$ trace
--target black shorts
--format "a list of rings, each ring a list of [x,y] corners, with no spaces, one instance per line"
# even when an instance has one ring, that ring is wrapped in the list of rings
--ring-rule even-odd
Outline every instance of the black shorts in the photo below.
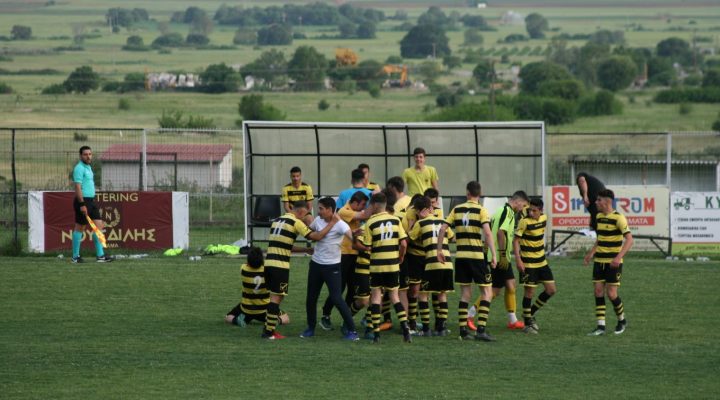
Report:
[[[368,298],[370,295],[370,273],[360,273],[354,272],[353,280],[354,286],[354,298],[358,299]]]
[[[422,282],[423,274],[425,267],[425,257],[411,254],[406,254],[405,259],[407,263],[408,272],[407,272],[410,285],[411,284],[419,284]]]
[[[399,270],[394,272],[386,272],[370,273],[370,288],[373,289],[382,288],[380,289],[393,290],[398,289],[400,285],[399,280]]]
[[[94,198],[90,197],[83,200],[87,209],[88,214],[92,220],[101,220],[100,210],[94,202]],[[85,216],[80,210],[80,205],[76,197],[73,200],[73,205],[75,216],[75,221],[77,224],[84,225],[88,224],[87,220]]]
[[[422,292],[435,293],[440,293],[451,292],[454,290],[453,273],[453,269],[435,269],[424,271],[423,278],[420,289]]]
[[[264,271],[266,287],[271,294],[283,296],[288,295],[289,279],[289,269],[266,266]]]
[[[455,282],[461,285],[470,285],[475,282],[481,286],[489,286],[492,282],[492,276],[487,263],[486,259],[475,259],[457,258],[455,261]]]
[[[498,266],[494,269],[491,270],[492,278],[492,288],[505,288],[507,280],[511,280],[515,279],[513,271],[512,264],[509,264],[507,269],[502,269]]]
[[[553,274],[549,266],[547,265],[542,267],[536,268],[525,268],[525,273],[521,275],[521,281],[525,286],[530,287],[535,287],[542,283],[547,283],[554,282]]]
[[[400,263],[399,278],[399,290],[407,290],[409,287],[410,282],[409,279],[408,268],[408,264],[407,255],[401,264]]]
[[[619,286],[621,283],[622,274],[622,270],[623,264],[620,264],[618,268],[612,268],[609,263],[603,263],[595,262],[593,269],[593,279],[592,277],[594,283],[604,283],[610,285],[615,285]]]

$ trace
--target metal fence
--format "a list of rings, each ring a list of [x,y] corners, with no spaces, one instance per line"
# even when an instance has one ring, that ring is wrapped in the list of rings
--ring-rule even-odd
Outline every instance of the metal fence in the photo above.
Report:
[[[86,144],[93,148],[95,160],[94,168],[98,190],[177,190],[190,192],[190,241],[192,248],[214,243],[230,243],[244,236],[243,167],[242,130],[194,130],[54,128],[0,128],[0,247],[16,237],[25,248],[27,241],[27,192],[33,190],[71,190],[70,173],[77,161],[79,147]],[[709,132],[674,132],[670,133],[638,133],[546,134],[546,160],[544,181],[549,185],[572,185],[576,172],[585,171],[600,178],[608,185],[668,185],[671,191],[720,191],[720,134]]]

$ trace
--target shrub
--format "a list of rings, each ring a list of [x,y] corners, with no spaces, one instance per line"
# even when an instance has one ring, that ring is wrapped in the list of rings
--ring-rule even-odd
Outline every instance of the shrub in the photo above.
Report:
[[[17,242],[14,238],[9,238],[3,242],[0,246],[0,256],[16,257],[22,255],[22,241],[18,240]]]
[[[681,103],[685,102],[706,103],[720,103],[720,88],[687,88],[685,89],[672,89],[664,90],[658,93],[655,98],[655,101],[659,103]]]
[[[687,115],[691,113],[692,111],[692,105],[687,103],[680,103],[678,109],[679,114],[682,115]]]
[[[186,44],[193,46],[203,46],[209,44],[210,40],[209,39],[206,35],[198,33],[191,33],[187,35],[186,40],[185,39]]]
[[[426,119],[430,121],[511,121],[516,119],[512,109],[503,105],[495,104],[494,116],[488,103],[479,104],[474,102],[466,102],[450,107],[445,107],[435,114],[429,115]],[[423,111],[427,113],[431,111],[432,106],[426,105]]]
[[[0,82],[0,94],[9,94],[13,93],[13,90],[11,86],[3,82]]]
[[[615,98],[613,92],[606,90],[600,90],[594,95],[585,97],[580,100],[578,108],[578,115],[583,116],[617,115],[622,114],[623,106],[621,102]]]
[[[569,100],[579,99],[582,94],[582,83],[573,79],[568,79],[566,80],[558,80],[543,82],[538,85],[537,94],[543,97],[557,97]]]
[[[381,90],[379,86],[373,84],[368,88],[368,92],[372,98],[379,98],[381,95]]]
[[[122,83],[117,81],[106,81],[108,82],[104,82],[101,88],[102,93],[103,92],[116,92],[120,91],[120,90]]]
[[[171,47],[180,47],[184,45],[184,39],[180,33],[173,32],[171,33],[167,33],[162,35],[158,37],[153,41],[151,46],[154,48]]]
[[[46,95],[55,95],[66,94],[67,92],[64,85],[62,84],[53,84],[51,85],[46,87],[42,89],[41,94]]]
[[[190,114],[188,114],[186,119],[183,112],[179,110],[163,110],[161,117],[158,118],[158,123],[161,128],[172,129],[212,129],[216,127],[212,119]]]
[[[242,96],[237,110],[244,120],[265,120],[269,121],[285,119],[285,114],[273,105],[264,103],[263,95],[253,94]],[[243,120],[237,120],[236,125],[241,126]]]
[[[713,131],[720,132],[720,119],[716,119],[718,120],[714,121],[711,128]]]
[[[88,140],[88,138],[87,134],[76,132],[74,132],[73,135],[73,140],[77,142],[84,142]]]
[[[318,109],[322,111],[326,110],[330,107],[330,103],[325,99],[321,99],[318,104]]]
[[[129,100],[125,98],[122,98],[118,100],[118,109],[121,110],[125,111],[130,110],[131,107],[130,104]]]
[[[518,119],[525,120],[542,120],[551,125],[558,125],[574,121],[577,113],[575,105],[571,101],[555,98],[546,98],[534,96],[520,95],[514,99],[513,109]]]

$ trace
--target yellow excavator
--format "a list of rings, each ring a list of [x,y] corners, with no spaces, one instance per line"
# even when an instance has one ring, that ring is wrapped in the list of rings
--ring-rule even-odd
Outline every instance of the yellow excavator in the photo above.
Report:
[[[387,81],[385,82],[385,86],[390,87],[405,87],[410,86],[411,83],[408,79],[408,69],[407,65],[393,65],[392,64],[383,66],[382,70],[387,76]]]

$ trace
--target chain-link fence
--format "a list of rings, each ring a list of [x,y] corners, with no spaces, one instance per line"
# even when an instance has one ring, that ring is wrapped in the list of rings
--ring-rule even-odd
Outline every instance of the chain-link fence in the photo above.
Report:
[[[93,169],[97,191],[132,190],[163,191],[184,191],[190,193],[190,242],[193,247],[236,240],[243,237],[243,213],[242,132],[232,130],[183,130],[103,129],[8,128],[0,130],[0,222],[0,244],[16,239],[25,247],[28,223],[27,198],[28,191],[72,191],[71,171],[79,159],[79,148],[85,144],[93,149]]]

